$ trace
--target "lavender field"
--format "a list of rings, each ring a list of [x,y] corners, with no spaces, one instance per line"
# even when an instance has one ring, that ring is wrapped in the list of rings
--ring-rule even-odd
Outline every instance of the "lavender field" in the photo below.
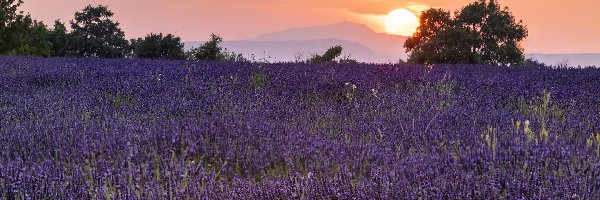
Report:
[[[32,57],[0,57],[0,199],[417,199],[600,199],[600,69],[553,69],[537,67],[504,67],[461,65],[398,65],[277,63],[273,64],[142,60],[128,59],[47,59]]]

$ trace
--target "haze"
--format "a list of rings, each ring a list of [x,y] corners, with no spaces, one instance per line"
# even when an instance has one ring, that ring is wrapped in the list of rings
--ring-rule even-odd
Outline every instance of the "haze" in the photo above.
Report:
[[[152,0],[26,0],[21,9],[30,13],[35,18],[43,21],[50,25],[56,18],[66,23],[73,18],[74,13],[87,5],[107,5],[115,14],[114,19],[120,23],[128,38],[139,37],[152,32],[174,33],[186,41],[206,40],[212,32],[228,40],[241,40],[272,32],[298,27],[324,25],[344,21],[349,21],[364,24],[377,32],[384,32],[383,22],[386,14],[395,9],[402,8],[410,10],[416,14],[421,10],[431,7],[438,7],[454,11],[474,0],[417,0],[413,2],[388,0],[307,0],[303,1],[291,0],[176,0],[172,1]],[[600,53],[600,12],[595,11],[600,5],[600,1],[588,0],[555,1],[537,0],[500,0],[501,6],[508,6],[517,19],[522,19],[529,29],[529,36],[524,44],[527,53]]]

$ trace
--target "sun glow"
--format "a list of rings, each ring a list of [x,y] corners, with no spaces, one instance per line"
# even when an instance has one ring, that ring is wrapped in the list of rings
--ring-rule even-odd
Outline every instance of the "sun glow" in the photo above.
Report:
[[[416,16],[411,11],[404,9],[396,9],[388,14],[385,20],[385,29],[387,33],[392,34],[407,36],[411,36],[416,30],[419,24]]]

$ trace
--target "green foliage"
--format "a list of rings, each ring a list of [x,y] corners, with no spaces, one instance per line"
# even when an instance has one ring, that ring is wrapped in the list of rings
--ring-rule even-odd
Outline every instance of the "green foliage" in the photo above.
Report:
[[[338,63],[347,64],[356,64],[359,63],[355,60],[357,59],[354,59],[350,56],[352,55],[346,55],[338,61],[340,62]]]
[[[72,34],[73,38],[72,48],[75,56],[84,57],[96,57],[117,58],[126,56],[129,46],[128,41],[124,38],[125,34],[119,27],[119,23],[111,20],[111,18],[114,14],[105,6],[100,5],[96,7],[89,5],[80,12],[76,12],[74,20],[70,22],[73,30]]]
[[[124,105],[128,105],[130,106],[134,105],[135,101],[135,98],[132,96],[126,93],[120,92],[111,92],[107,93],[107,98],[111,101],[113,106],[116,108],[118,108]]]
[[[17,36],[23,34],[20,32],[15,32],[15,23],[17,20],[17,18],[22,18],[22,13],[17,12],[17,8],[23,3],[22,0],[14,1],[16,0],[4,0],[0,2],[0,45],[0,53],[5,54],[14,49],[16,45],[14,40]]]
[[[491,148],[492,153],[494,161],[496,159],[496,155],[498,143],[498,129],[490,126],[488,126],[488,127],[481,136],[482,139],[487,147]]]
[[[0,1],[0,28],[8,27],[10,22],[14,20],[14,18],[20,13],[17,13],[17,8],[24,2],[21,0],[2,0],[4,1]]]
[[[533,58],[528,58],[526,59],[525,59],[521,66],[532,67],[549,67],[546,64]]]
[[[513,111],[522,115],[527,119],[522,122],[519,120],[512,120],[513,128],[514,126],[517,133],[521,127],[523,127],[523,131],[527,137],[527,142],[535,141],[536,144],[540,142],[547,143],[550,138],[550,128],[549,124],[563,124],[567,121],[565,114],[566,111],[555,104],[552,103],[551,98],[551,93],[544,89],[541,95],[532,97],[532,99],[528,101],[522,98],[516,99],[509,97],[505,106]],[[537,128],[537,136],[533,129],[533,128]],[[562,135],[564,137],[570,137],[572,136]],[[557,135],[557,137],[561,135]]]
[[[314,64],[318,64],[323,63],[330,62],[334,61],[334,59],[341,55],[342,51],[343,50],[341,46],[337,45],[337,46],[330,47],[323,55],[315,55],[311,57],[308,61],[310,63]]]
[[[252,84],[255,89],[259,89],[267,85],[268,81],[268,79],[265,74],[256,72],[251,76],[250,80],[251,79]]]
[[[342,49],[342,47],[338,45],[330,48],[321,56],[324,62],[327,62],[332,61],[336,58],[341,55]]]
[[[194,48],[190,50],[189,55],[191,60],[202,61],[220,61],[225,59],[225,57],[222,51],[222,49],[219,45],[223,40],[222,38],[214,34],[211,34],[211,40],[205,43],[201,46],[197,48]]]
[[[49,88],[58,89],[66,89],[76,87],[80,82],[80,81],[74,78],[66,76],[41,76],[27,81],[27,84],[36,88],[41,89]]]
[[[171,34],[168,34],[164,37],[162,33],[156,34],[151,33],[144,38],[140,38],[131,41],[131,45],[133,49],[133,53],[134,57],[142,58],[159,59],[181,60],[185,59],[184,46],[181,42],[180,36],[179,38]]]
[[[48,32],[47,28],[42,22],[32,21],[30,17],[28,16],[24,18],[25,32],[22,36],[17,48],[11,51],[10,54],[19,55],[35,55],[42,56],[46,57],[50,55],[52,50],[52,43],[46,40],[46,36]]]
[[[0,4],[0,54],[27,55],[32,55],[49,56],[52,46],[52,44],[46,40],[47,27],[41,22],[32,19],[30,15],[24,15],[23,12],[17,12],[17,8],[24,2],[20,0],[2,0]]]
[[[59,57],[63,57],[71,55],[71,36],[67,31],[65,24],[59,21],[59,20],[55,20],[54,28],[47,33],[47,40],[52,43],[52,47],[51,56]]]
[[[448,11],[433,8],[423,12],[420,17],[420,25],[414,35],[406,40],[404,46],[410,54],[408,61],[412,63],[423,64],[431,64],[442,63],[457,64],[461,63],[470,64],[499,64],[510,65],[521,64],[524,60],[524,51],[520,44],[528,34],[527,30],[521,21],[517,21],[507,7],[503,8],[493,0],[479,0],[464,7],[452,17]]]
[[[441,9],[430,9],[423,12],[420,17],[420,24],[413,36],[408,38],[404,44],[407,52],[411,52],[408,59],[408,62],[417,63],[435,63],[442,62],[440,57],[445,56],[441,54],[440,50],[447,50],[443,46],[441,38],[435,37],[437,33],[441,32],[450,26],[452,22],[450,15],[450,13]]]
[[[596,152],[596,156],[600,157],[600,133],[595,133],[597,134],[591,134],[589,138],[586,141],[586,143],[589,148],[593,148],[595,144],[596,147],[595,152]]]
[[[229,62],[248,62],[250,61],[241,54],[242,53],[236,54],[237,53],[227,51],[227,49],[226,48],[223,52],[223,60]]]

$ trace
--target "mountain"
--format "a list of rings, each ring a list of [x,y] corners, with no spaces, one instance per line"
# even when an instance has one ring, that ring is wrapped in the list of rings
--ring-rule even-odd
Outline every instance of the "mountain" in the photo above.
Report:
[[[571,66],[576,66],[574,67],[581,66],[583,67],[588,66],[595,66],[600,67],[600,53],[592,53],[570,54],[550,54],[533,53],[525,55],[528,58],[532,58],[549,65],[556,65],[565,64]]]
[[[310,40],[296,40],[274,41],[251,41],[247,40],[237,41],[224,41],[221,45],[226,51],[238,53],[241,53],[245,58],[257,60],[278,61],[290,61],[305,60],[314,54],[322,54],[328,48],[332,46],[339,45],[343,47],[342,57],[347,56],[362,62],[373,62],[378,63],[392,59],[393,56],[389,56],[375,53],[369,48],[361,44],[345,40],[333,39],[312,39]],[[186,42],[186,48],[191,48],[200,46],[204,42]]]
[[[327,48],[337,45],[341,45],[344,49],[341,55],[349,55],[353,58],[361,62],[370,62],[379,63],[396,62],[400,59],[406,60],[407,56],[403,45],[407,38],[406,36],[393,35],[375,32],[365,25],[351,22],[343,22],[327,25],[296,28],[263,34],[258,36],[236,41],[225,41],[221,46],[225,48],[230,52],[241,53],[244,57],[257,60],[264,59],[271,61],[296,61],[298,57],[305,59],[314,54],[322,54]],[[554,54],[528,53],[526,57],[535,59],[548,65],[567,64],[571,66],[600,66],[600,53],[574,54]],[[204,42],[186,42],[186,48],[197,47]]]
[[[364,25],[350,22],[342,22],[328,25],[297,28],[269,33],[243,40],[231,41],[224,41],[221,46],[232,52],[241,53],[248,58],[254,55],[256,59],[268,59],[271,61],[295,61],[297,56],[300,55],[305,59],[314,54],[322,54],[327,48],[340,44],[343,48],[342,56],[347,55],[361,62],[372,62],[377,63],[392,62],[396,62],[400,59],[406,59],[406,54],[403,47],[403,44],[407,37],[403,36],[377,33]],[[204,42],[186,42],[186,48],[197,47]]]
[[[404,42],[407,38],[406,36],[394,35],[381,33],[377,33],[365,25],[351,22],[342,22],[333,24],[321,26],[305,27],[286,30],[277,32],[269,33],[249,39],[247,40],[264,41],[275,41],[298,40],[331,39],[337,39],[355,42],[363,45],[371,49],[375,52],[379,54],[394,55],[399,57],[406,58],[405,51],[403,47]]]

